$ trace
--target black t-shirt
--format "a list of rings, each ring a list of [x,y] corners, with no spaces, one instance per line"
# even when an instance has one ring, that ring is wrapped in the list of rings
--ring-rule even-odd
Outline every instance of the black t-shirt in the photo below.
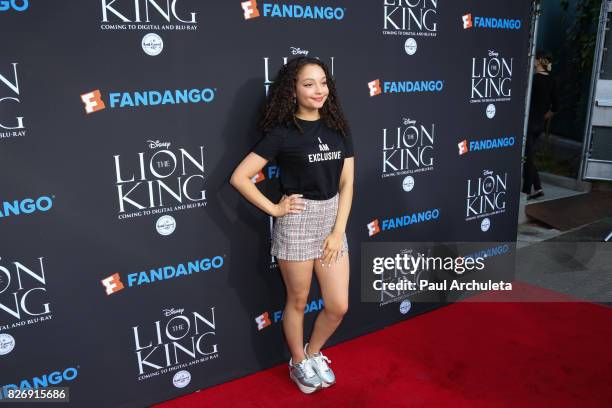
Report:
[[[341,174],[344,162],[344,158],[353,157],[353,147],[351,135],[348,131],[346,139],[339,131],[333,130],[326,126],[322,119],[311,121],[295,118],[304,131],[303,135],[294,124],[276,126],[264,135],[251,151],[268,160],[275,159],[280,167],[280,182],[282,192],[287,195],[296,194],[303,194],[304,199],[323,200],[331,198],[337,194]]]

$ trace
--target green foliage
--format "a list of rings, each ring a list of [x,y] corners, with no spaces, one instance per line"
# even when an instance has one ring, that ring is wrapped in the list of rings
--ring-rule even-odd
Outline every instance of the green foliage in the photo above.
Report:
[[[569,49],[573,50],[570,54],[570,62],[573,68],[577,73],[586,72],[590,72],[592,65],[594,51],[596,39],[596,35],[601,4],[601,0],[582,0],[575,3],[574,7],[575,11],[575,19],[573,23],[569,28],[567,34],[567,41]],[[571,4],[569,0],[560,0],[562,9],[567,12]],[[563,16],[564,21],[567,16]]]
[[[567,30],[565,46],[568,57],[568,66],[562,80],[563,88],[561,92],[562,96],[562,111],[566,112],[573,120],[573,128],[577,131],[585,127],[588,98],[588,86],[591,76],[596,39],[601,5],[601,0],[560,0],[560,6],[567,13],[562,17],[562,21],[567,22],[569,13],[573,14],[575,18]]]

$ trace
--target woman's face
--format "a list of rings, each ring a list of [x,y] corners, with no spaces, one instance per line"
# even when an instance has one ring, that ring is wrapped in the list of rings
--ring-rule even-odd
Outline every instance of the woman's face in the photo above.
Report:
[[[296,92],[297,103],[305,109],[320,109],[324,104],[328,96],[329,92],[327,85],[327,79],[323,70],[319,65],[313,64],[308,64],[301,68],[297,75]]]

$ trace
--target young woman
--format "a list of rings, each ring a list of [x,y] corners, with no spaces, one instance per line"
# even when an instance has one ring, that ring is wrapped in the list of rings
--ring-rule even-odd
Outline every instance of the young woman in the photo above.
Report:
[[[544,195],[539,176],[535,163],[535,144],[539,136],[545,129],[546,125],[546,121],[550,120],[554,114],[559,108],[559,100],[555,79],[550,75],[551,67],[551,58],[545,51],[537,51],[535,61],[535,71],[532,86],[532,91],[525,149],[525,161],[523,171],[523,193],[527,194],[527,199],[530,200],[540,197]],[[532,186],[535,191],[532,194]]]
[[[352,203],[354,169],[353,146],[349,128],[339,103],[333,78],[325,64],[315,58],[297,57],[282,67],[270,88],[267,103],[259,126],[264,135],[233,172],[230,182],[248,201],[275,218],[271,254],[276,257],[286,288],[286,303],[283,315],[283,328],[291,355],[289,363],[289,375],[303,393],[309,393],[336,383],[335,375],[327,363],[332,363],[320,350],[339,325],[348,308],[349,269],[348,246],[345,231]],[[271,159],[276,159],[280,169],[280,184],[283,195],[278,203],[273,203],[257,189],[251,180]],[[325,308],[318,314],[310,340],[304,345],[303,329],[304,313],[311,284],[313,268],[319,283]]]

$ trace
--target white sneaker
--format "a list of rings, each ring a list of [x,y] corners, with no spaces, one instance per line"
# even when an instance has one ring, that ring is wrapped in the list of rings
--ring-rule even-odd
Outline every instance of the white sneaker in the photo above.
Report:
[[[309,343],[305,343],[304,352],[306,356],[311,363],[312,367],[322,381],[322,387],[325,388],[329,387],[334,384],[335,384],[336,380],[334,373],[327,363],[331,363],[331,360],[327,357],[320,351],[316,354],[310,355],[306,351]]]
[[[296,384],[303,393],[309,394],[316,391],[322,387],[322,382],[317,373],[312,369],[311,361],[307,358],[298,363],[293,364],[292,357],[289,362],[289,373],[290,377]]]

